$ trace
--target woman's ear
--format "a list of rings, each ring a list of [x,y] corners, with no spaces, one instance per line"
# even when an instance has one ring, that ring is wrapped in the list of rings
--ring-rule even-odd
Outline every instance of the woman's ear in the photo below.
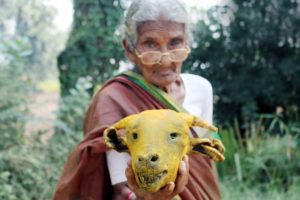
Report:
[[[123,47],[125,50],[126,55],[129,60],[134,64],[136,64],[136,56],[134,52],[132,51],[134,50],[131,50],[126,40],[125,39],[122,41]]]

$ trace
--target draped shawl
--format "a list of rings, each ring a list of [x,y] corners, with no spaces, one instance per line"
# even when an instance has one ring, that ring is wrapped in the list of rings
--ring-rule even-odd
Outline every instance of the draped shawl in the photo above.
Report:
[[[84,130],[85,136],[83,140],[73,151],[69,156],[65,165],[54,195],[54,200],[107,200],[112,199],[113,189],[110,180],[109,173],[107,168],[105,151],[108,150],[103,141],[103,133],[104,129],[121,119],[131,114],[135,114],[150,109],[172,109],[176,111],[186,112],[178,103],[165,93],[153,85],[146,82],[143,77],[132,72],[127,72],[117,76],[106,83],[95,95],[86,115],[84,123]],[[221,199],[217,181],[213,171],[213,164],[209,159],[198,155],[189,155],[190,168],[188,185],[180,195],[182,200],[203,200],[209,199],[216,200]]]

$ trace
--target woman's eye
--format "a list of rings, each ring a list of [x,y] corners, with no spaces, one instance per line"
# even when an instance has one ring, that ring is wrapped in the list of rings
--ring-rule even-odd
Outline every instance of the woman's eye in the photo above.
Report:
[[[132,137],[134,140],[138,139],[138,134],[137,133],[133,133],[132,136]]]
[[[173,139],[177,138],[178,137],[178,133],[177,133],[173,132],[175,133],[170,133],[170,138]]]
[[[155,44],[153,41],[146,41],[145,44],[147,48],[155,48],[156,45]]]
[[[176,48],[181,47],[183,46],[183,40],[181,39],[175,38],[177,39],[172,39],[170,43],[170,46],[174,48],[175,46],[175,48],[178,47]]]

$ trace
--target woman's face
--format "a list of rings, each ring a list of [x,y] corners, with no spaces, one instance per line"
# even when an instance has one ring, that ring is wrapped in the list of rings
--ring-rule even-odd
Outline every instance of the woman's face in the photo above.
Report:
[[[137,54],[141,54],[145,52],[154,51],[160,51],[161,53],[165,53],[171,50],[178,49],[187,48],[187,42],[185,38],[184,25],[179,23],[167,21],[162,21],[150,21],[142,23],[138,28],[138,38],[135,50],[135,52],[129,51],[128,48],[125,48],[128,56],[131,61],[136,64],[139,69],[146,80],[151,83],[159,87],[165,87],[179,79],[179,76],[181,69],[182,62],[174,62],[170,61],[168,56],[162,56],[160,63],[150,65],[143,63]]]

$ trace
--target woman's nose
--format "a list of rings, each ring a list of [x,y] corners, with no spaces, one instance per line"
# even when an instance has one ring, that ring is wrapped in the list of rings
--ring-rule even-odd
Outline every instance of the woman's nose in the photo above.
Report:
[[[172,61],[171,61],[167,50],[166,52],[162,52],[161,60],[160,63],[162,67],[169,67],[171,65]]]

